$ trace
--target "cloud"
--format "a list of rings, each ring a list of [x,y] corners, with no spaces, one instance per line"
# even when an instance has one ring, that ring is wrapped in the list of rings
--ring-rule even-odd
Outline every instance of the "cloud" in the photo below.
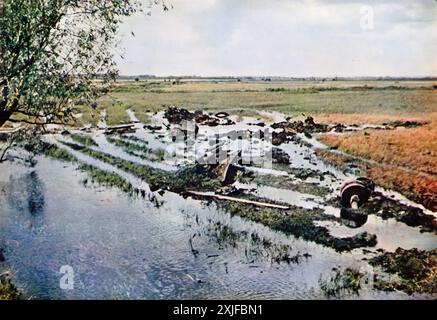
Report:
[[[175,8],[167,13],[155,8],[151,17],[139,14],[128,19],[121,28],[122,45],[125,49],[125,60],[117,59],[122,74],[196,75],[242,75],[325,76],[396,75],[414,76],[423,75],[437,75],[437,3],[432,0],[381,0],[377,1],[307,0],[290,1],[284,0],[170,0]],[[371,6],[373,14],[374,29],[361,29],[362,6]],[[135,32],[135,37],[131,36],[130,31]]]

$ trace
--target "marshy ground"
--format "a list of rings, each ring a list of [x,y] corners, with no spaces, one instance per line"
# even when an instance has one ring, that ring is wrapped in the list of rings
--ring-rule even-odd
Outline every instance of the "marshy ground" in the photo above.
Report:
[[[49,130],[38,145],[18,144],[10,153],[11,161],[0,164],[0,245],[5,260],[0,262],[0,272],[9,271],[0,288],[0,297],[20,297],[1,292],[14,292],[12,282],[27,298],[397,298],[436,298],[436,266],[437,232],[436,217],[437,176],[436,83],[429,81],[343,81],[321,82],[209,81],[154,81],[120,82],[95,108],[78,106],[75,126]],[[210,147],[209,141],[219,133],[225,136],[232,132],[257,132],[262,128],[276,131],[274,164],[269,168],[249,163],[244,165],[235,182],[225,184],[206,168],[180,159],[174,140],[177,124],[171,125],[163,112],[171,105],[205,112],[198,124],[196,142],[199,149]],[[361,175],[372,177],[379,187],[363,208],[369,216],[367,223],[358,228],[351,228],[340,216],[339,189],[344,182]],[[75,290],[67,291],[59,289],[59,268],[69,264],[77,271]],[[208,192],[287,208],[266,207],[196,195],[192,191]],[[106,134],[108,125],[133,124],[127,132]],[[229,112],[227,124],[214,116],[219,110]],[[318,127],[304,121],[308,115],[313,116]],[[263,144],[260,138],[254,144]]]

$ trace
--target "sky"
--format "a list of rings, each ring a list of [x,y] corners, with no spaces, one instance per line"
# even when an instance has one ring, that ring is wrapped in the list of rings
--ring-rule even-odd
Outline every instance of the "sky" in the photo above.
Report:
[[[322,77],[347,76],[437,76],[437,0],[431,0],[166,0],[166,4],[171,10],[163,11],[161,6],[153,6],[144,13],[139,13],[127,19],[120,28],[120,49],[117,49],[116,61],[122,75],[152,74],[162,76],[196,75],[201,76],[272,76],[303,77],[318,76]]]

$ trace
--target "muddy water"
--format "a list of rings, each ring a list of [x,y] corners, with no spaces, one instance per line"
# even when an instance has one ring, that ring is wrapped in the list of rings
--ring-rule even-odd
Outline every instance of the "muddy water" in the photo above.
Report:
[[[94,136],[94,140],[98,145],[98,147],[93,147],[91,148],[101,152],[104,152],[115,157],[132,162],[159,169],[171,171],[176,169],[176,167],[170,165],[165,163],[155,162],[151,161],[126,153],[122,149],[115,146],[108,142],[104,134],[100,133]]]
[[[407,249],[417,248],[421,250],[433,250],[437,248],[437,238],[435,234],[431,233],[421,233],[419,228],[411,228],[404,224],[393,219],[384,220],[377,216],[369,215],[367,222],[361,227],[356,229],[352,229],[334,222],[322,222],[318,224],[325,226],[329,229],[331,234],[337,237],[348,237],[365,231],[369,233],[377,235],[378,242],[375,249],[384,249],[385,251],[394,252],[399,247]]]
[[[160,198],[161,206],[157,207],[147,200],[127,196],[116,189],[98,186],[84,187],[82,181],[87,176],[72,165],[39,157],[35,168],[28,168],[16,163],[1,164],[0,174],[0,246],[4,248],[7,261],[0,265],[0,272],[4,269],[9,270],[14,280],[27,296],[33,298],[70,299],[114,298],[131,299],[226,299],[303,299],[326,298],[320,289],[319,281],[330,276],[332,268],[367,270],[369,265],[361,259],[366,256],[361,250],[340,254],[316,244],[285,236],[253,222],[230,216],[213,205],[167,192]],[[338,216],[340,209],[324,205],[326,199],[335,195],[343,181],[354,177],[326,165],[316,158],[311,147],[296,142],[280,146],[292,157],[292,168],[308,168],[329,173],[322,182],[314,177],[305,180],[333,188],[334,194],[325,198],[266,186],[257,188],[255,195],[307,208],[321,207],[326,213]],[[334,236],[344,237],[367,231],[378,236],[378,245],[370,251],[382,248],[391,252],[398,247],[428,249],[437,248],[437,235],[425,233],[393,220],[385,221],[371,214],[367,223],[359,229],[351,229],[337,223],[322,221]],[[168,170],[175,169],[171,164],[150,162],[128,154],[108,142],[102,133],[97,132],[94,137],[98,145],[96,149],[127,160]],[[131,175],[73,150],[68,149],[81,161],[118,174],[136,186],[148,190],[147,184]],[[410,296],[400,293],[384,293],[365,288],[357,295],[344,293],[338,298],[351,299],[398,299],[427,298],[424,296]],[[298,263],[271,263],[276,253],[252,239],[257,238],[266,239],[275,246],[288,246],[290,256],[299,255]],[[171,140],[168,136],[158,137],[167,130],[154,133],[144,129],[138,124],[135,136],[149,142],[150,148],[165,148]],[[60,276],[59,270],[62,265],[71,265],[75,273],[74,290],[66,291],[59,287]],[[205,142],[221,128],[201,127],[199,131]],[[260,129],[249,125],[248,120],[233,126],[226,126],[226,130]],[[272,174],[287,175],[287,172],[251,167],[257,174]],[[163,123],[159,114],[151,118],[155,126]],[[240,187],[251,188],[255,186],[241,184]],[[53,136],[49,139],[67,139]],[[223,232],[223,226],[231,233]]]
[[[145,200],[128,197],[116,190],[101,187],[85,188],[80,181],[85,176],[70,165],[46,159],[39,159],[37,166],[31,169],[11,164],[3,166],[0,175],[0,239],[8,261],[1,268],[8,267],[14,280],[29,297],[57,299],[122,298],[145,298],[149,299],[176,298],[324,298],[319,288],[319,279],[330,272],[331,268],[335,266],[360,268],[364,264],[351,254],[338,254],[329,249],[279,234],[259,225],[230,216],[210,206],[170,193],[165,194],[164,205],[157,209]],[[228,242],[214,234],[212,226],[218,222],[237,232],[254,233],[273,242],[291,246],[291,254],[308,253],[311,257],[302,259],[298,264],[272,263],[261,247],[246,240]],[[71,265],[75,272],[74,290],[66,291],[59,288],[60,275],[59,270],[62,265]],[[406,295],[363,291],[360,298],[407,298]],[[359,298],[351,294],[342,298]],[[248,256],[248,252],[262,253]],[[199,253],[193,254],[193,248]]]

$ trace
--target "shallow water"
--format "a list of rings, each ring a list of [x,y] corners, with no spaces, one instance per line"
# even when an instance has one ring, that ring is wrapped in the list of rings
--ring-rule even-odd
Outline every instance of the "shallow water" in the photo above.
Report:
[[[361,227],[354,229],[352,229],[334,222],[322,222],[318,224],[328,228],[333,236],[340,237],[348,237],[365,231],[369,233],[377,235],[378,242],[375,248],[378,249],[383,249],[389,252],[393,252],[398,248],[409,249],[416,248],[422,250],[432,250],[437,249],[437,236],[432,233],[422,233],[419,228],[413,228],[406,225],[393,219],[384,220],[376,215],[369,215],[366,223]]]
[[[330,276],[332,268],[368,270],[363,249],[341,254],[313,243],[289,237],[258,224],[227,214],[211,204],[167,192],[159,197],[161,205],[157,207],[150,201],[126,195],[116,189],[97,186],[85,187],[81,181],[87,176],[72,165],[40,157],[35,168],[29,168],[17,163],[3,163],[0,167],[0,247],[4,247],[7,261],[0,265],[0,271],[9,269],[13,279],[28,297],[40,299],[112,299],[302,299],[327,298],[320,289],[319,281]],[[340,172],[317,159],[312,148],[298,143],[280,145],[292,158],[292,167],[313,169],[333,173],[322,180],[310,178],[305,181],[331,187],[335,193],[324,198],[292,191],[265,186],[256,188],[255,195],[306,208],[322,208],[327,213],[339,217],[339,209],[324,205],[327,198],[334,196],[343,182],[354,176]],[[378,235],[378,245],[370,251],[380,248],[393,252],[398,246],[407,249],[415,247],[427,250],[437,248],[437,235],[430,233],[420,233],[419,228],[412,228],[392,219],[386,221],[370,214],[367,224],[355,230],[333,222],[321,222],[334,236],[347,237],[365,231]],[[169,164],[148,161],[128,154],[108,142],[102,132],[93,136],[98,144],[96,149],[130,161],[167,170],[176,168]],[[81,161],[118,174],[136,186],[150,192],[147,183],[114,167],[59,144],[67,149]],[[429,298],[426,296],[411,296],[401,293],[384,293],[364,288],[359,295],[346,293],[336,298],[353,299],[402,299]],[[253,235],[261,239],[266,239],[275,246],[287,245],[291,256],[308,254],[307,258],[300,256],[299,263],[271,262],[277,252],[253,240]],[[149,142],[150,148],[165,148],[170,141],[169,137],[157,137],[167,131],[152,133],[138,125],[135,136]],[[62,265],[70,265],[75,271],[75,290],[62,290],[58,284],[62,276],[59,272]],[[288,175],[286,172],[266,168],[246,167],[260,174]],[[227,126],[225,130],[258,129],[243,121],[243,125]],[[199,132],[205,137],[215,135],[219,128],[201,128]],[[153,125],[162,124],[162,115],[158,114],[152,118]],[[50,136],[50,142],[66,137]],[[224,236],[222,226],[232,233]],[[256,186],[240,184],[240,187],[251,188]]]
[[[72,166],[46,159],[39,159],[37,167],[30,169],[15,165],[4,165],[0,174],[1,205],[0,218],[1,241],[13,279],[29,297],[57,299],[126,298],[168,299],[173,298],[235,298],[239,299],[324,298],[318,286],[320,277],[329,273],[332,267],[343,266],[361,267],[363,263],[350,254],[339,254],[315,244],[302,241],[271,231],[267,228],[229,215],[196,200],[184,199],[175,194],[166,193],[164,206],[157,208],[145,200],[130,197],[116,190],[100,187],[84,188],[80,180],[85,176]],[[299,264],[272,264],[268,257],[247,256],[247,252],[263,252],[264,249],[243,239],[236,247],[225,240],[218,242],[210,227],[218,221],[236,231],[254,232],[276,243],[289,244],[292,248],[290,254],[309,253],[312,257],[302,259]],[[71,265],[75,272],[75,289],[67,292],[59,288],[59,270],[62,265]],[[361,297],[376,298],[407,298],[407,295],[364,292]],[[200,253],[193,255],[189,243],[191,237],[193,247]]]

